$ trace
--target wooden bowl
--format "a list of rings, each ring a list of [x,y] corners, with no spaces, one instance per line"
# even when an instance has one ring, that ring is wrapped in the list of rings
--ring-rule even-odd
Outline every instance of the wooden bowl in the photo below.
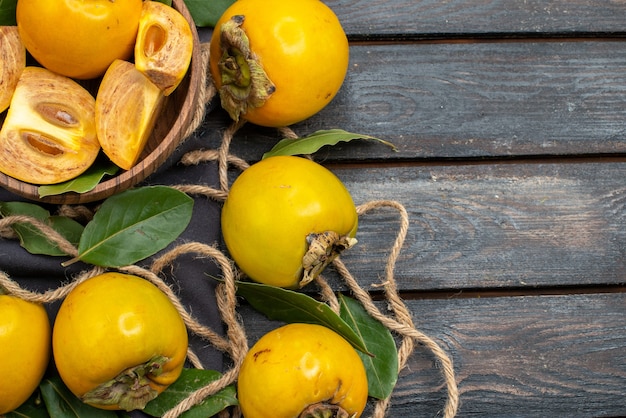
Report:
[[[52,196],[39,197],[38,186],[20,181],[0,172],[0,186],[18,195],[37,202],[59,204],[71,204],[86,203],[101,200],[135,185],[143,180],[161,166],[183,140],[193,117],[197,103],[199,90],[205,81],[205,76],[202,72],[202,61],[199,39],[195,24],[183,0],[172,0],[172,6],[180,12],[190,24],[194,39],[192,60],[188,71],[184,79],[175,91],[168,97],[167,102],[142,155],[134,167],[127,171],[120,170],[116,176],[106,177],[91,191],[84,193],[69,192]]]

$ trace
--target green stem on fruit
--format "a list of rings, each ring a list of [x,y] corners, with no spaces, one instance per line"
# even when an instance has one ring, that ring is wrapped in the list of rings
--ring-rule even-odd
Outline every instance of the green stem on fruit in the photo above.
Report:
[[[308,244],[308,248],[302,260],[303,272],[303,276],[298,287],[302,287],[314,280],[326,267],[332,261],[344,251],[355,245],[357,241],[356,239],[348,236],[341,236],[337,233],[333,231],[327,231],[320,233],[311,233],[305,238]]]
[[[244,21],[244,16],[236,15],[222,25],[220,29],[220,46],[223,53],[218,63],[221,85],[219,92],[222,106],[229,114],[234,121],[239,121],[240,116],[246,113],[249,107],[254,108],[263,106],[267,99],[272,95],[276,88],[265,72],[262,66],[250,49],[250,43],[245,31],[241,26]]]
[[[351,415],[340,406],[322,402],[308,406],[297,418],[352,418],[356,416],[356,414]]]
[[[158,392],[150,386],[150,377],[157,376],[162,373],[163,365],[169,361],[168,357],[161,356],[157,356],[145,363],[125,370],[113,379],[104,383],[84,394],[80,399],[84,402],[96,406],[106,406],[117,405],[120,409],[128,411],[144,408],[146,404],[157,396]]]

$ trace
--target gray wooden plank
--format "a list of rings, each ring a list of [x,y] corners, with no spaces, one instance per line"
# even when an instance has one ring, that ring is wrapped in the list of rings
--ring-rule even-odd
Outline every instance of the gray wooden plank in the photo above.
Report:
[[[626,164],[622,162],[608,163],[530,163],[447,165],[409,165],[378,167],[331,167],[351,192],[357,205],[378,200],[391,200],[399,202],[407,209],[410,223],[407,238],[396,267],[396,279],[400,288],[406,291],[493,289],[577,286],[619,285],[624,283],[626,240],[626,188],[623,180],[626,176]],[[384,266],[400,225],[397,210],[379,209],[361,217],[357,238],[360,242],[341,257],[354,276],[367,286],[383,280]],[[332,281],[338,278],[332,269],[325,273]]]
[[[626,152],[623,109],[626,102],[626,42],[528,42],[367,45],[356,45],[351,48],[351,66],[342,90],[329,106],[313,117],[292,127],[300,136],[322,129],[338,128],[386,139],[398,146],[398,153],[371,143],[340,144],[324,155],[329,160],[399,160],[535,156],[596,155]],[[232,152],[246,159],[257,159],[275,143],[278,137],[274,130],[244,127],[233,141]],[[217,147],[228,118],[222,111],[215,111],[208,116],[205,129],[212,133],[208,146]]]
[[[626,6],[620,1],[591,2],[583,0],[568,1],[562,0],[534,0],[518,1],[494,0],[453,0],[449,1],[425,0],[416,1],[410,0],[328,0],[324,2],[337,14],[348,37],[353,40],[443,39],[460,38],[565,37],[578,36],[582,37],[597,36],[621,38],[626,35],[623,23],[623,17],[626,12]],[[200,28],[201,40],[206,40],[210,28]]]
[[[517,36],[539,34],[546,36],[553,34],[582,34],[595,32],[608,33],[624,33],[623,17],[626,12],[626,6],[620,1],[591,2],[580,0],[573,1],[553,0],[544,1],[540,0],[514,1],[498,0],[458,0],[448,1],[426,0],[419,1],[405,0],[330,0],[326,3],[336,12],[342,22],[347,33],[352,36],[382,37],[413,36],[490,35],[512,34]]]
[[[458,416],[529,417],[565,416],[569,417],[622,416],[626,414],[626,405],[623,400],[626,393],[626,293],[616,294],[601,294],[460,299],[406,300],[418,329],[436,341],[453,360],[460,394],[460,407]],[[387,417],[408,416],[438,417],[445,402],[446,393],[437,361],[431,353],[419,346],[410,358],[398,381]],[[251,344],[264,333],[281,324],[267,320],[244,303],[239,309]],[[385,310],[385,302],[378,302],[379,309]]]

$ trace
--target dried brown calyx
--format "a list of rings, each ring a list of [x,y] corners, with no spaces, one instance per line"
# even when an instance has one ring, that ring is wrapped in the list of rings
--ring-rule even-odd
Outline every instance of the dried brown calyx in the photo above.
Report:
[[[306,238],[308,247],[302,261],[303,269],[303,276],[299,284],[302,287],[314,280],[332,261],[344,251],[352,247],[357,243],[357,239],[347,236],[341,236],[337,233],[333,231],[326,231],[321,233],[311,233]]]
[[[221,86],[219,90],[222,107],[227,111],[233,120],[238,121],[241,115],[247,112],[248,107],[261,107],[274,92],[276,88],[251,50],[249,40],[245,31],[242,27],[245,17],[241,15],[235,15],[219,28],[220,48],[223,52],[218,64]]]
[[[352,415],[352,416],[346,411],[338,405],[330,404],[325,402],[321,402],[309,406],[300,414],[298,418],[352,418],[356,416],[356,414]]]

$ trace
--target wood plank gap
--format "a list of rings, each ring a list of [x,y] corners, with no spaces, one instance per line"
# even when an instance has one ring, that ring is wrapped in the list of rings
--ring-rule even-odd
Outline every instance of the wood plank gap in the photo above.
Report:
[[[605,294],[626,293],[626,283],[623,284],[600,286],[596,284],[588,286],[565,286],[543,287],[530,288],[526,287],[499,289],[490,288],[482,289],[465,289],[458,291],[452,291],[446,290],[439,291],[435,290],[425,291],[400,291],[400,296],[406,300],[460,299],[489,298],[531,296],[585,295],[596,294]],[[374,301],[384,300],[386,295],[381,291],[376,290],[369,292]]]
[[[490,288],[478,289],[465,289],[458,291],[443,290],[413,291],[399,291],[398,293],[404,301],[417,300],[471,299],[482,298],[520,297],[535,296],[554,296],[577,295],[612,294],[619,294],[626,293],[626,283],[617,285],[613,284],[604,286],[600,286],[596,284],[588,286],[570,286],[536,287],[532,288],[526,287],[499,289]],[[383,290],[371,289],[368,292],[373,301],[382,301],[386,300],[386,296]],[[300,291],[318,301],[323,301],[321,295],[308,289]],[[336,291],[337,294],[342,294],[349,297],[353,297],[352,293],[348,290]],[[243,297],[238,300],[240,304],[249,305]]]
[[[434,44],[463,43],[503,43],[554,42],[582,42],[591,40],[599,42],[623,42],[626,38],[626,32],[565,32],[545,33],[523,32],[516,33],[498,32],[491,33],[426,33],[372,34],[352,34],[348,35],[349,42],[354,45],[415,44],[413,43]]]
[[[372,168],[415,167],[450,166],[474,166],[497,165],[510,165],[523,164],[527,165],[536,164],[579,164],[602,163],[626,163],[626,155],[622,154],[617,154],[595,155],[590,154],[588,155],[579,155],[557,156],[559,155],[498,157],[460,158],[456,159],[448,158],[433,158],[402,160],[379,160],[373,161],[361,160],[353,162],[349,161],[333,162],[326,163],[321,161],[322,164],[331,169],[352,169],[356,168],[361,169]]]

